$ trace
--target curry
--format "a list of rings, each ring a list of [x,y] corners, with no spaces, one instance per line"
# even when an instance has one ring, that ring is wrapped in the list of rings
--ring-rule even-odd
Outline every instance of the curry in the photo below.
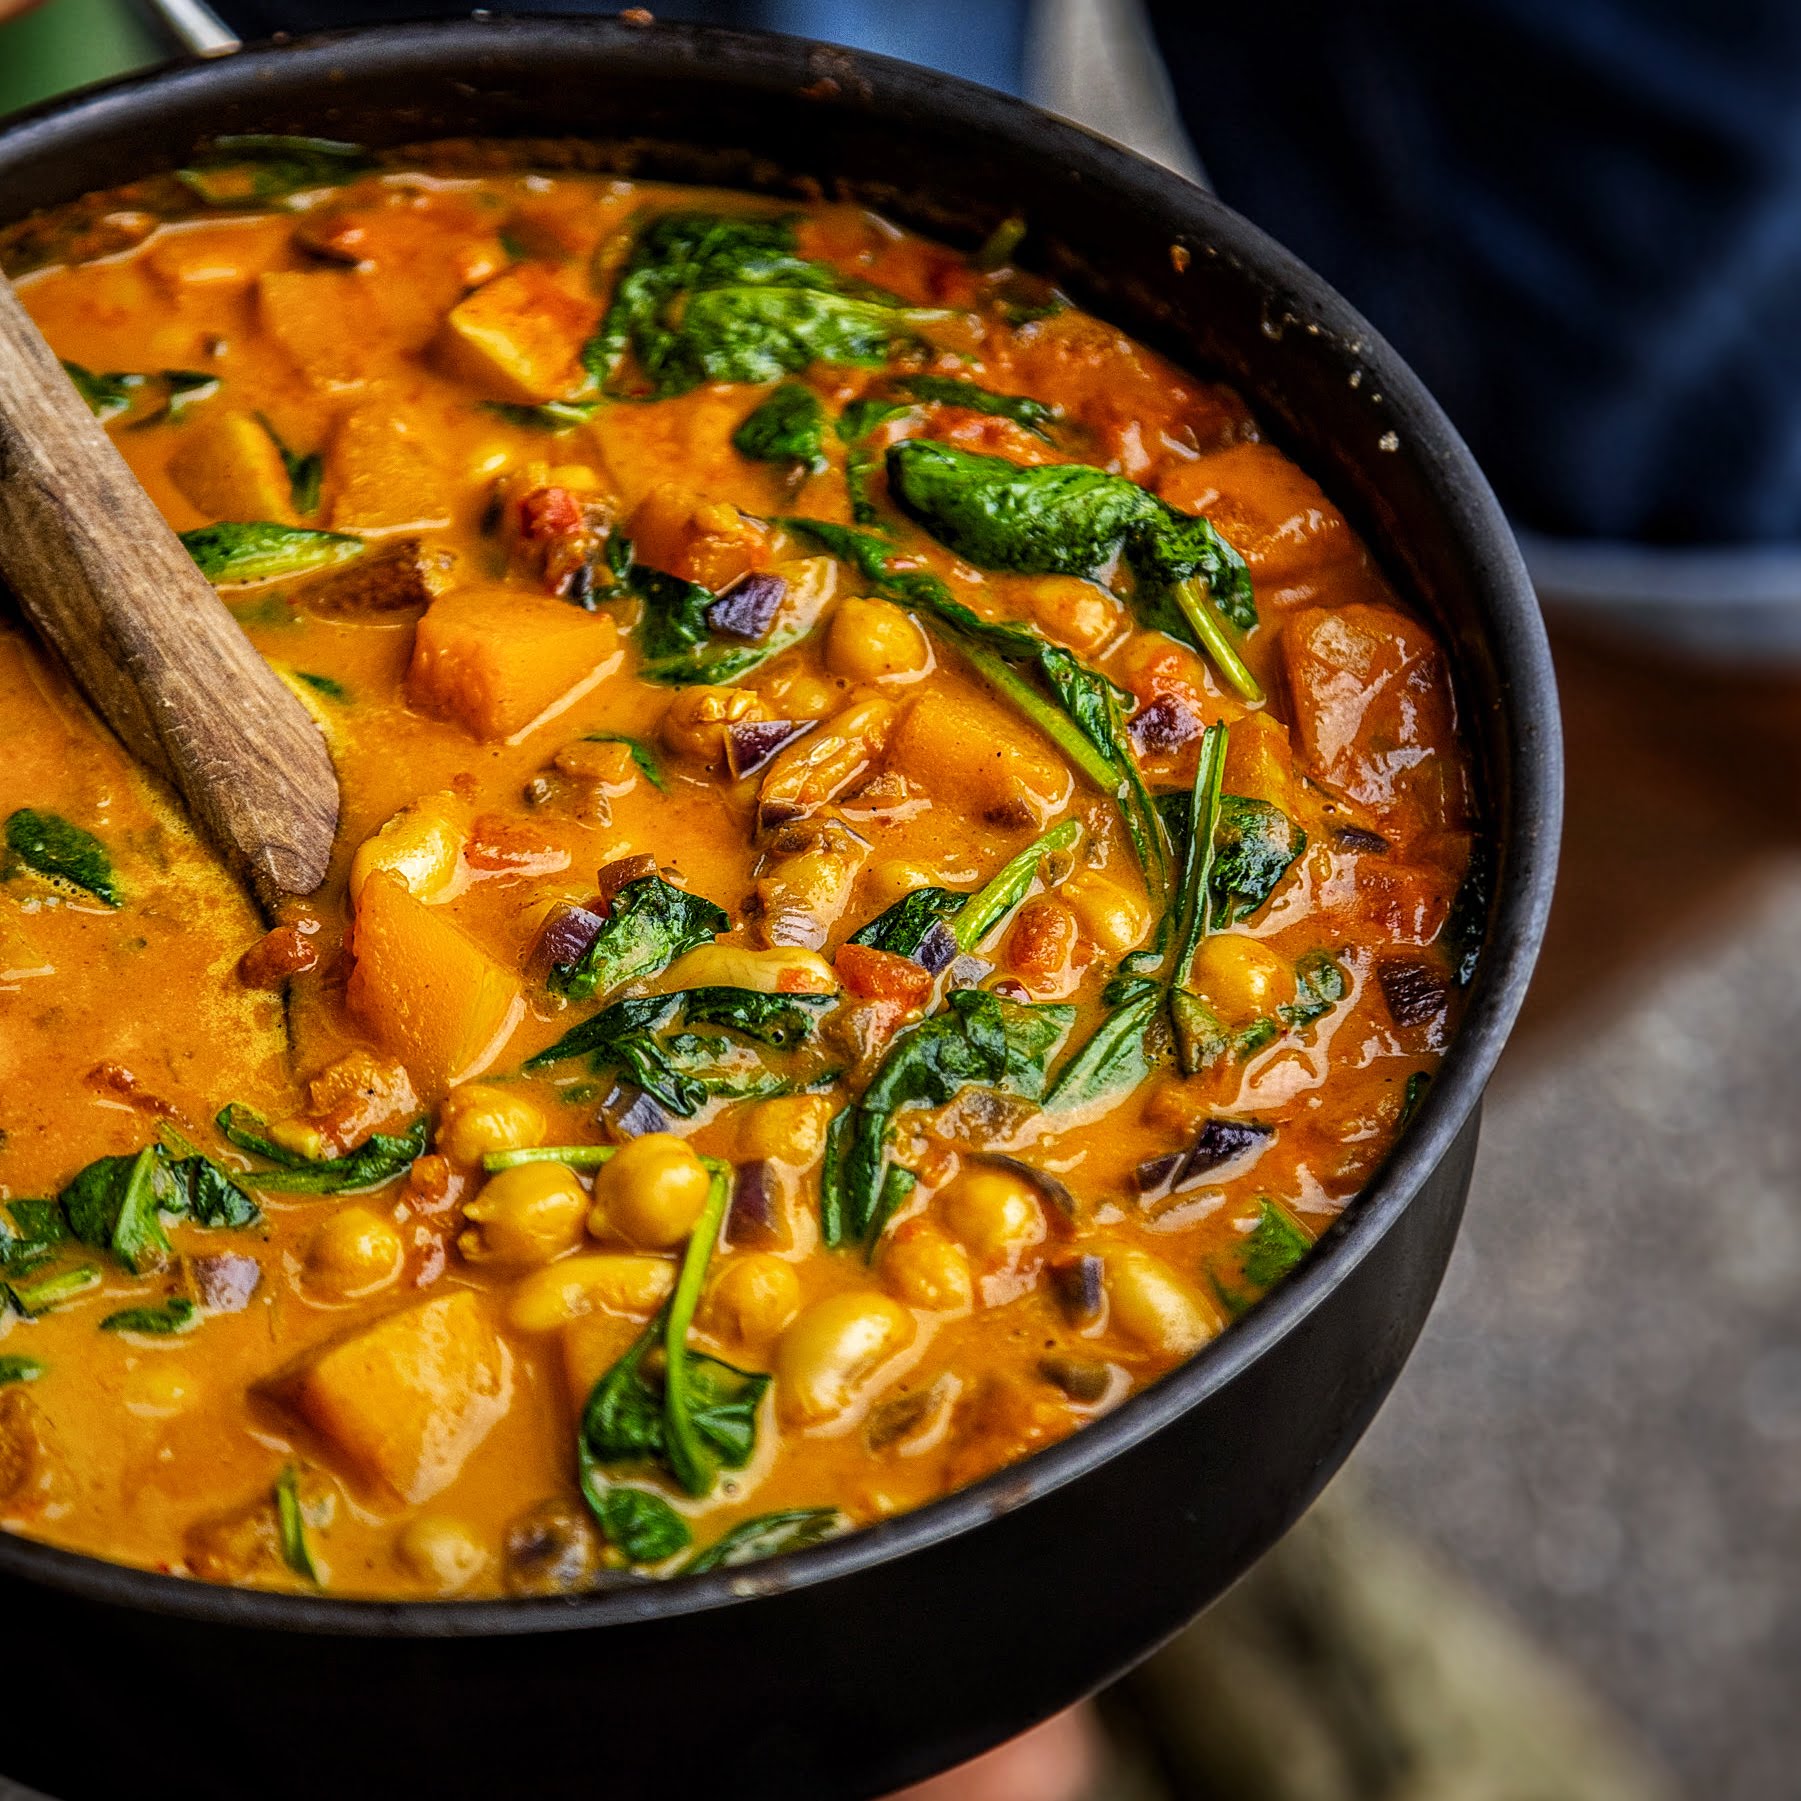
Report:
[[[206,1580],[364,1596],[566,1592],[788,1551],[947,1494],[1075,1431],[1196,1353],[1291,1271],[1386,1157],[1452,1034],[1482,928],[1482,842],[1446,658],[1331,503],[1225,387],[1182,373],[1010,263],[1016,229],[968,258],[860,210],[521,168],[476,150],[379,164],[351,146],[288,139],[228,142],[195,168],[16,227],[3,244],[29,310],[244,630],[312,710],[341,774],[343,821],[327,885],[265,921],[10,614],[0,614],[0,821],[0,1519],[75,1550]]]

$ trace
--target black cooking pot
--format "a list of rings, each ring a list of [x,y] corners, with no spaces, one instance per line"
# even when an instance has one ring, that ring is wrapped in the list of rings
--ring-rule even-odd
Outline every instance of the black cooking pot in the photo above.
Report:
[[[305,132],[387,145],[455,136],[595,139],[623,172],[862,199],[904,223],[967,246],[1015,211],[1031,223],[1023,254],[1086,305],[1186,365],[1233,381],[1277,440],[1322,482],[1450,645],[1498,857],[1487,943],[1459,1038],[1396,1152],[1293,1279],[1187,1366],[1072,1439],[935,1505],[773,1564],[573,1599],[381,1604],[229,1590],[111,1565],[0,1534],[0,1609],[15,1670],[0,1765],[67,1800],[132,1792],[190,1797],[711,1795],[815,1801],[875,1795],[975,1754],[1094,1689],[1165,1639],[1226,1587],[1296,1519],[1366,1428],[1417,1336],[1449,1255],[1471,1175],[1480,1097],[1526,986],[1549,904],[1558,829],[1560,754],[1553,676],[1535,603],[1506,525],[1469,454],[1414,376],[1344,301],[1251,226],[1187,182],[1024,104],[926,70],[800,41],[616,21],[479,19],[329,36],[130,78],[17,120],[0,132],[0,219],[179,164],[205,137],[237,131]]]

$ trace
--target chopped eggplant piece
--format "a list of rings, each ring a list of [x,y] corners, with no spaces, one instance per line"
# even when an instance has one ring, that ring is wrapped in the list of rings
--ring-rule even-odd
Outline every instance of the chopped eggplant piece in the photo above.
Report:
[[[597,1116],[598,1122],[613,1141],[622,1142],[650,1134],[669,1131],[671,1121],[660,1105],[642,1090],[627,1084],[616,1084],[601,1104]]]
[[[778,1179],[769,1162],[759,1159],[739,1165],[735,1174],[732,1198],[726,1219],[725,1238],[729,1245],[767,1246],[779,1241],[781,1234],[781,1194]]]
[[[1159,695],[1133,715],[1126,726],[1134,748],[1141,758],[1176,753],[1200,735],[1206,725],[1197,711],[1181,697],[1168,693]]]
[[[1075,1224],[1081,1217],[1080,1205],[1068,1186],[1055,1175],[1019,1158],[998,1153],[981,1153],[975,1161],[1009,1172],[1031,1186],[1048,1206],[1051,1218]]]
[[[935,976],[959,960],[957,942],[953,928],[941,918],[934,921],[912,953],[913,960]],[[979,959],[969,958],[970,963],[980,963]]]
[[[296,592],[308,612],[335,617],[383,615],[427,606],[447,588],[454,565],[453,553],[439,547],[427,548],[419,537],[406,537],[369,549],[362,556],[308,582]]]
[[[1097,1255],[1083,1254],[1053,1262],[1049,1268],[1050,1283],[1065,1314],[1075,1326],[1091,1324],[1101,1316],[1105,1302],[1103,1260]]]
[[[762,721],[746,720],[727,724],[725,734],[728,766],[734,779],[740,779],[757,773],[788,745],[812,728],[813,721],[772,720]]]
[[[237,1253],[219,1253],[192,1257],[188,1263],[195,1294],[202,1309],[210,1313],[236,1313],[246,1310],[261,1280],[262,1270],[258,1259]]]
[[[541,1596],[578,1593],[592,1586],[600,1567],[601,1546],[597,1532],[584,1510],[569,1501],[549,1498],[528,1510],[509,1525],[505,1540],[505,1581],[509,1594]]]
[[[767,571],[754,571],[744,575],[721,594],[707,610],[707,621],[713,633],[751,642],[762,640],[773,623],[787,592],[788,582],[781,576]]]
[[[1343,825],[1333,828],[1332,835],[1333,843],[1339,849],[1358,854],[1381,854],[1387,852],[1390,847],[1387,839],[1375,832],[1357,825]]]
[[[1206,1120],[1190,1150],[1158,1156],[1139,1165],[1135,1179],[1140,1194],[1148,1198],[1186,1190],[1199,1186],[1203,1178],[1261,1148],[1274,1136],[1274,1128],[1257,1122],[1214,1117]]]
[[[1417,1027],[1438,1016],[1445,1009],[1449,994],[1449,985],[1443,973],[1424,962],[1387,959],[1377,965],[1377,978],[1388,1012],[1396,1025],[1403,1028]]]
[[[1104,1399],[1113,1384],[1115,1367],[1103,1361],[1056,1352],[1041,1359],[1039,1369],[1042,1376],[1075,1403],[1092,1406]]]
[[[577,965],[608,922],[604,915],[574,904],[563,904],[551,913],[539,933],[528,960],[532,970],[546,972],[557,967]]]

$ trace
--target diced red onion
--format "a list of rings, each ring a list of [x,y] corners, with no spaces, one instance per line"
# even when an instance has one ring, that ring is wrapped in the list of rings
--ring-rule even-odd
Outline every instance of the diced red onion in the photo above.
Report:
[[[1165,693],[1159,695],[1136,712],[1128,722],[1127,730],[1135,749],[1142,755],[1156,755],[1174,752],[1199,735],[1204,724],[1194,708],[1178,696]]]
[[[255,1258],[237,1253],[218,1253],[192,1257],[188,1263],[197,1300],[203,1310],[213,1313],[238,1313],[246,1309],[261,1280],[261,1266]]]
[[[530,959],[531,967],[542,970],[579,963],[607,921],[603,915],[572,903],[565,903],[557,907],[546,920],[533,947]]]
[[[912,959],[933,975],[939,974],[958,957],[958,947],[954,932],[943,918],[934,921],[912,954]]]
[[[781,1197],[775,1175],[768,1161],[754,1160],[737,1166],[725,1230],[726,1241],[732,1245],[768,1245],[779,1237]]]
[[[740,778],[756,773],[785,747],[811,728],[813,721],[772,720],[736,722],[726,727],[726,744],[728,760],[733,777]]]
[[[743,576],[720,595],[707,610],[708,624],[713,632],[747,641],[761,640],[773,622],[787,591],[785,578],[769,572],[752,572]]]

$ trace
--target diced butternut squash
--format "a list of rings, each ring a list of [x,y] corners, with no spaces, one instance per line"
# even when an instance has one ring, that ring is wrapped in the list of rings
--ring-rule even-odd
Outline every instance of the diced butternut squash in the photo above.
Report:
[[[352,271],[278,272],[264,273],[257,282],[258,310],[262,325],[312,383],[328,388],[352,388],[368,378],[386,337],[366,277]]]
[[[448,1487],[506,1410],[512,1394],[509,1356],[475,1293],[463,1289],[388,1315],[317,1353],[294,1382],[293,1404],[309,1426],[331,1445],[360,1480],[411,1504],[424,1502]]]
[[[450,522],[445,473],[425,434],[411,421],[384,404],[352,408],[341,420],[331,442],[328,464],[331,487],[331,523],[335,529],[365,532],[446,527]]]
[[[629,532],[639,562],[721,592],[742,574],[768,565],[771,547],[767,528],[729,504],[707,500],[677,483],[663,483],[647,494],[630,516]]]
[[[442,359],[450,369],[498,399],[536,404],[568,395],[584,385],[586,378],[579,355],[598,318],[594,304],[568,290],[543,264],[525,263],[507,270],[471,293],[450,311],[439,340]]]
[[[1441,654],[1424,628],[1391,608],[1357,604],[1331,609],[1311,609],[1295,614],[1285,626],[1282,643],[1299,761],[1317,780],[1369,809],[1384,827],[1403,835],[1461,824],[1469,813],[1466,780],[1456,750],[1454,703]]]
[[[208,222],[163,228],[146,247],[143,261],[156,276],[178,294],[184,288],[201,286],[222,287],[247,284],[269,262],[272,252],[268,237],[242,222],[223,224]]]
[[[462,589],[436,599],[419,622],[407,682],[409,700],[427,712],[460,723],[476,737],[487,740],[515,739],[596,681],[618,655],[617,634],[610,618],[586,613],[564,602],[499,587]]]
[[[168,464],[169,475],[186,499],[209,520],[294,522],[290,483],[279,452],[267,429],[247,413],[205,409],[183,428],[181,442]]]
[[[923,694],[906,709],[888,744],[888,764],[931,793],[996,825],[1042,825],[1069,794],[1071,779],[1061,760],[1035,731],[993,703],[964,693],[934,691]]]
[[[1205,515],[1245,559],[1255,584],[1274,584],[1358,554],[1358,545],[1344,517],[1309,477],[1270,444],[1248,441],[1177,467],[1158,484],[1161,497],[1182,510]]]
[[[1294,760],[1287,727],[1265,710],[1231,721],[1222,785],[1227,793],[1264,799],[1288,807]]]
[[[385,1051],[402,1061],[422,1095],[431,1096],[486,1069],[499,1054],[525,1011],[520,982],[513,972],[499,965],[443,914],[416,899],[396,876],[379,870],[366,879],[356,903],[352,942],[355,960],[346,995],[349,1008]]]

